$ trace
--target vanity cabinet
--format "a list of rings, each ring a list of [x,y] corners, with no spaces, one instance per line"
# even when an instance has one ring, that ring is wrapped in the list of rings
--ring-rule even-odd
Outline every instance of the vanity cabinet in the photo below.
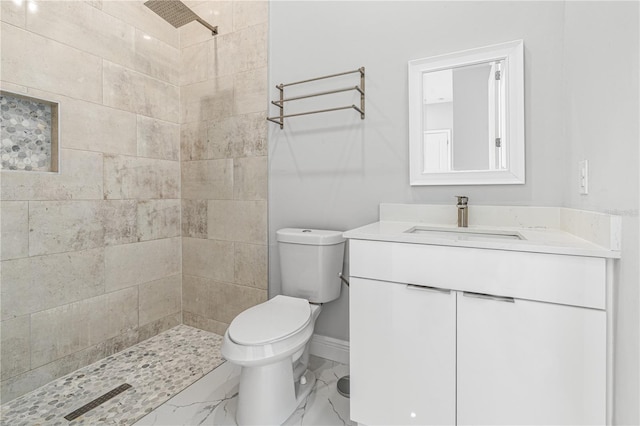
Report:
[[[351,405],[351,417],[361,423],[373,425],[378,424],[426,424],[455,425],[456,385],[455,381],[456,357],[456,298],[454,292],[409,285],[355,278],[351,278],[350,290],[351,330],[357,330],[350,343]]]
[[[606,316],[605,311],[516,299],[501,299],[481,298],[463,293],[457,293],[457,422],[462,425],[482,424],[503,425],[523,424],[548,425],[568,425],[605,424],[606,378]]]
[[[350,240],[351,291],[350,295],[351,419],[362,425],[395,424],[606,424],[607,335],[606,298],[606,263],[602,258],[361,240]]]

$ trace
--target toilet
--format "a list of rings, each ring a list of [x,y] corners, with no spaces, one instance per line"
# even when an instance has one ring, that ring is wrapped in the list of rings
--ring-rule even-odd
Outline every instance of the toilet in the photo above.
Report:
[[[224,336],[221,350],[223,357],[232,363],[241,366],[240,380],[236,420],[239,425],[279,425],[289,418],[311,391],[316,379],[312,372],[307,370],[310,340],[313,334],[315,322],[321,312],[322,304],[336,299],[340,296],[341,282],[339,275],[342,271],[345,240],[340,231],[286,228],[277,231],[277,237],[281,272],[282,294],[240,313],[231,323]]]

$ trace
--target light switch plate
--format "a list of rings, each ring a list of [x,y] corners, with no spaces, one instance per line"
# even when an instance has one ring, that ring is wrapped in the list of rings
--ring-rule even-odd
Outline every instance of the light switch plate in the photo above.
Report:
[[[583,195],[588,194],[588,160],[581,160],[579,163],[579,193]]]

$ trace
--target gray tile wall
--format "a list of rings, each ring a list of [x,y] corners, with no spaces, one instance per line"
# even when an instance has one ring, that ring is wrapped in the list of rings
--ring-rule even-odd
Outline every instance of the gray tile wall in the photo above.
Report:
[[[267,299],[267,1],[186,1],[196,13],[220,28],[216,39],[200,25],[192,23],[177,31],[137,1],[40,2],[37,14],[27,13],[26,2],[1,1],[1,83],[3,90],[60,102],[60,173],[0,174],[1,275],[1,396],[3,403],[50,381],[150,337],[181,322],[222,334],[237,313]],[[39,66],[47,63],[47,73]]]
[[[181,29],[182,69],[180,76],[181,88],[182,221],[183,279],[183,317],[185,324],[222,334],[236,314],[267,299],[267,96],[267,1],[233,1],[196,1],[189,3],[200,16],[219,26],[219,34],[214,40],[199,28],[186,26]]]
[[[38,2],[38,13],[27,13],[25,3],[2,1],[1,29],[2,59],[0,78],[3,90],[60,102],[60,173],[2,173],[0,177],[1,275],[1,393],[3,403],[72,371],[154,335],[181,322],[182,288],[179,80],[181,55],[178,31],[143,6],[141,2]]]

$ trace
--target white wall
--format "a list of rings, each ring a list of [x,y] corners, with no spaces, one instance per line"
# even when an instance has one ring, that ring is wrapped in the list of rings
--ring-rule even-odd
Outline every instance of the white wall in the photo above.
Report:
[[[566,150],[562,133],[562,104],[557,100],[562,87],[559,71],[562,55],[563,4],[550,2],[349,2],[290,2],[272,1],[270,8],[270,100],[278,97],[275,85],[366,66],[366,117],[363,121],[356,112],[344,111],[288,119],[283,130],[270,124],[269,147],[270,293],[279,291],[279,271],[275,237],[276,230],[287,225],[345,230],[376,221],[380,202],[437,203],[455,203],[454,195],[467,194],[471,204],[561,205]],[[414,59],[516,39],[525,39],[526,138],[527,181],[525,185],[466,187],[410,187],[408,164],[408,124],[407,61]],[[335,338],[348,339],[347,294],[340,300],[327,305],[318,322],[317,331]],[[336,96],[313,99],[307,103],[310,108],[321,108],[353,102]],[[357,75],[330,82],[334,89],[357,83]],[[306,90],[323,90],[327,85],[310,83]]]
[[[568,151],[566,169],[564,202],[566,206],[623,215],[623,258],[618,262],[616,296],[616,369],[615,424],[640,424],[639,318],[639,237],[638,216],[640,183],[638,170],[640,133],[638,125],[639,113],[639,89],[638,58],[640,49],[638,28],[639,14],[639,2],[567,2],[565,14],[564,52],[565,118]],[[578,160],[589,160],[589,195],[578,194]]]
[[[270,294],[279,292],[279,270],[274,231],[287,225],[345,230],[376,221],[380,202],[425,203],[455,203],[453,195],[468,194],[471,205],[515,205],[566,206],[625,214],[625,247],[620,268],[618,340],[617,401],[617,418],[620,423],[638,424],[638,220],[638,138],[637,121],[638,27],[637,2],[609,7],[612,2],[508,2],[394,1],[290,2],[272,1],[270,8],[270,99],[278,97],[275,85],[366,66],[366,120],[361,120],[356,112],[346,111],[288,119],[283,130],[272,124],[269,130],[269,192]],[[525,185],[410,187],[408,181],[408,130],[407,61],[414,59],[523,38],[525,47],[525,114],[527,175]],[[317,333],[348,340],[348,292],[343,286],[343,297],[325,306],[316,328]],[[579,197],[575,188],[578,159],[587,158],[592,162],[592,189],[589,196]],[[353,102],[338,96],[313,99],[306,106],[321,108]],[[331,87],[350,85],[353,80],[339,79]],[[308,85],[310,91],[323,90],[327,85]]]

